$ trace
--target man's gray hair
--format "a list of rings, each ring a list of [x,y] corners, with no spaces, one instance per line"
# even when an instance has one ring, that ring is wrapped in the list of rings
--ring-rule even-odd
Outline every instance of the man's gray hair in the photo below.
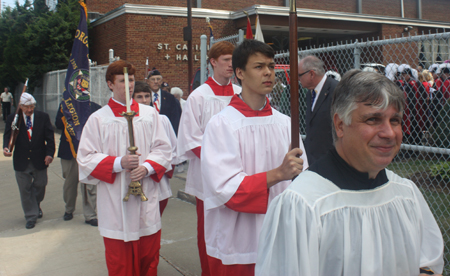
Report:
[[[172,95],[179,95],[181,98],[183,95],[183,91],[178,87],[172,87],[170,92],[171,92]]]
[[[382,109],[386,109],[390,106],[395,107],[399,112],[403,112],[405,104],[405,97],[403,91],[395,84],[390,80],[381,74],[370,72],[365,72],[355,69],[347,72],[337,86],[334,92],[332,102],[331,109],[332,123],[333,121],[334,114],[337,114],[346,125],[350,125],[352,122],[352,113],[357,107],[357,103],[371,103],[375,108]],[[336,142],[337,138],[334,122],[332,124],[332,129],[333,141]]]
[[[299,60],[299,63],[302,62],[302,67],[305,71],[312,70],[316,72],[318,74],[316,75],[322,76],[325,74],[324,63],[324,62],[315,56],[309,55]]]

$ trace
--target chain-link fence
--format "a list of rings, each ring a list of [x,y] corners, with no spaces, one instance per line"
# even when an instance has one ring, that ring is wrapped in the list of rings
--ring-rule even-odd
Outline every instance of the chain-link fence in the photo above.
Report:
[[[324,63],[328,74],[338,79],[349,70],[356,68],[379,73],[387,76],[404,90],[407,103],[403,120],[403,126],[404,138],[401,150],[389,168],[399,174],[414,181],[423,193],[437,221],[445,240],[445,274],[450,276],[450,164],[449,159],[450,149],[450,105],[448,101],[450,97],[450,74],[445,74],[445,68],[450,68],[450,63],[445,65],[450,58],[450,33],[442,33],[362,42],[356,42],[303,50],[299,50],[299,58],[309,55],[318,56]],[[276,83],[273,91],[270,96],[272,106],[285,114],[290,115],[289,64],[289,52],[281,52],[274,56],[277,64],[275,69]],[[305,134],[306,89],[302,89],[300,83],[300,121],[301,133]],[[422,68],[427,69],[435,63],[440,64],[437,75],[427,70],[421,72]]]
[[[217,39],[211,38],[210,41],[210,47],[211,47],[216,43],[223,41],[227,41],[235,45],[239,45],[244,39],[244,32],[243,30],[239,30],[238,34],[232,35],[225,37]],[[209,62],[207,66],[208,68],[203,72],[201,72],[201,74],[206,75],[205,80],[209,77],[213,75],[213,69],[210,63]],[[235,84],[239,85],[237,80],[233,75],[232,82]],[[206,56],[206,51],[205,54]]]
[[[54,120],[56,116],[60,102],[61,102],[64,89],[64,83],[67,70],[59,70],[46,73],[43,80],[43,87],[35,90],[34,96],[36,99],[38,109],[48,113],[51,119]],[[97,66],[95,67],[90,67],[90,90],[91,96],[90,100],[97,103],[101,106],[105,106],[112,95],[106,83],[105,78],[107,66]]]
[[[445,240],[445,264],[444,275],[450,275],[450,148],[450,104],[448,100],[450,96],[450,74],[444,74],[444,69],[440,68],[436,74],[423,69],[427,69],[434,64],[441,64],[440,67],[446,67],[445,63],[450,59],[450,33],[437,33],[439,34],[420,35],[389,39],[348,42],[336,45],[329,45],[317,48],[299,50],[299,58],[309,55],[317,56],[324,62],[327,74],[339,80],[347,71],[355,68],[384,74],[397,84],[404,90],[407,103],[403,120],[404,139],[400,152],[388,168],[402,176],[413,180],[423,193],[437,221]],[[276,64],[275,71],[276,83],[272,92],[269,96],[272,106],[290,117],[290,82],[289,51],[277,53],[275,57]],[[305,135],[306,94],[308,90],[302,88],[299,83],[300,90],[299,105],[301,135]],[[216,42],[226,40],[236,45],[240,43],[239,34],[212,41],[211,46]],[[407,74],[398,73],[399,69]]]
[[[450,59],[450,32],[362,42],[354,42],[299,51],[299,57],[314,55],[324,61],[327,73],[338,79],[349,70],[356,68],[387,75],[405,91],[407,102],[403,124],[404,138],[401,150],[389,168],[397,173],[414,181],[422,191],[437,221],[445,240],[445,274],[450,275],[450,126],[450,105],[448,101],[450,97],[450,74],[444,74],[445,70],[440,70],[429,79],[429,74],[420,74],[420,67],[427,69],[435,63],[443,64]],[[272,106],[290,117],[289,52],[280,52],[275,55],[276,64],[275,73],[276,83],[270,97]],[[42,91],[34,94],[40,108],[54,118],[64,90],[65,69],[47,73],[44,78],[44,84]],[[106,104],[111,95],[104,79],[107,66],[91,67],[90,75],[91,79],[91,100],[103,106]],[[300,132],[305,135],[306,89],[302,89],[300,84]],[[237,45],[243,38],[242,33],[236,35],[214,40],[209,45],[225,40]],[[397,74],[399,68],[409,74]]]

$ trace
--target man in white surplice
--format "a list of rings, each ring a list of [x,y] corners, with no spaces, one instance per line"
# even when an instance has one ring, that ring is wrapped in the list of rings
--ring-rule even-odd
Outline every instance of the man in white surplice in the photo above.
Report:
[[[352,70],[346,74],[337,87],[333,96],[331,111],[333,124],[333,138],[335,147],[296,178],[285,191],[272,201],[266,215],[260,236],[256,269],[256,275],[322,275],[326,276],[343,275],[415,275],[443,273],[443,239],[437,224],[422,194],[414,183],[386,169],[399,150],[402,139],[402,114],[405,101],[402,91],[393,83],[385,77],[375,73]]]

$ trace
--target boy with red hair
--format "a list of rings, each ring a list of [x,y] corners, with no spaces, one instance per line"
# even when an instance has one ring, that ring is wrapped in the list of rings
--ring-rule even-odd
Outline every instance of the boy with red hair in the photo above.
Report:
[[[186,101],[180,121],[180,125],[178,134],[177,155],[180,160],[189,159],[189,167],[186,180],[186,192],[196,197],[198,241],[198,246],[202,270],[202,276],[210,275],[207,258],[204,236],[203,187],[202,183],[200,153],[201,155],[201,145],[206,126],[211,117],[218,113],[228,105],[233,95],[240,93],[241,89],[240,87],[231,83],[231,79],[233,75],[232,60],[232,54],[235,47],[229,42],[223,41],[217,43],[212,46],[209,52],[209,60],[214,70],[213,77],[208,78],[206,82],[192,92]]]
[[[138,113],[133,119],[135,145],[138,149],[136,155],[130,155],[127,149],[130,145],[127,121],[121,114],[126,111],[126,97],[130,97],[134,90],[134,79],[135,67],[130,63],[120,59],[109,66],[106,73],[106,81],[113,94],[107,105],[92,114],[87,121],[82,134],[77,159],[79,166],[79,180],[84,183],[97,185],[98,226],[100,233],[104,238],[106,260],[109,275],[157,275],[157,268],[159,257],[161,226],[157,183],[170,167],[172,152],[171,146],[156,110],[149,106],[140,105],[131,99],[131,110]],[[148,201],[142,201],[140,196],[130,196],[127,202],[123,201],[131,181],[140,181],[144,194],[148,197]],[[125,80],[123,70],[124,66],[128,68],[129,78],[129,89],[130,95],[126,95]]]

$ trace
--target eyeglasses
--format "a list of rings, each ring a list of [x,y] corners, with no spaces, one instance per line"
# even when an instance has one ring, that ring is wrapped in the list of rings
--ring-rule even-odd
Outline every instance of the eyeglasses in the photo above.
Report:
[[[311,71],[313,70],[312,69],[305,71],[305,72],[298,75],[299,78]]]
[[[152,77],[148,79],[153,82],[158,82],[163,79],[160,77]]]
[[[23,109],[30,110],[34,110],[35,109],[35,105],[21,105]]]

